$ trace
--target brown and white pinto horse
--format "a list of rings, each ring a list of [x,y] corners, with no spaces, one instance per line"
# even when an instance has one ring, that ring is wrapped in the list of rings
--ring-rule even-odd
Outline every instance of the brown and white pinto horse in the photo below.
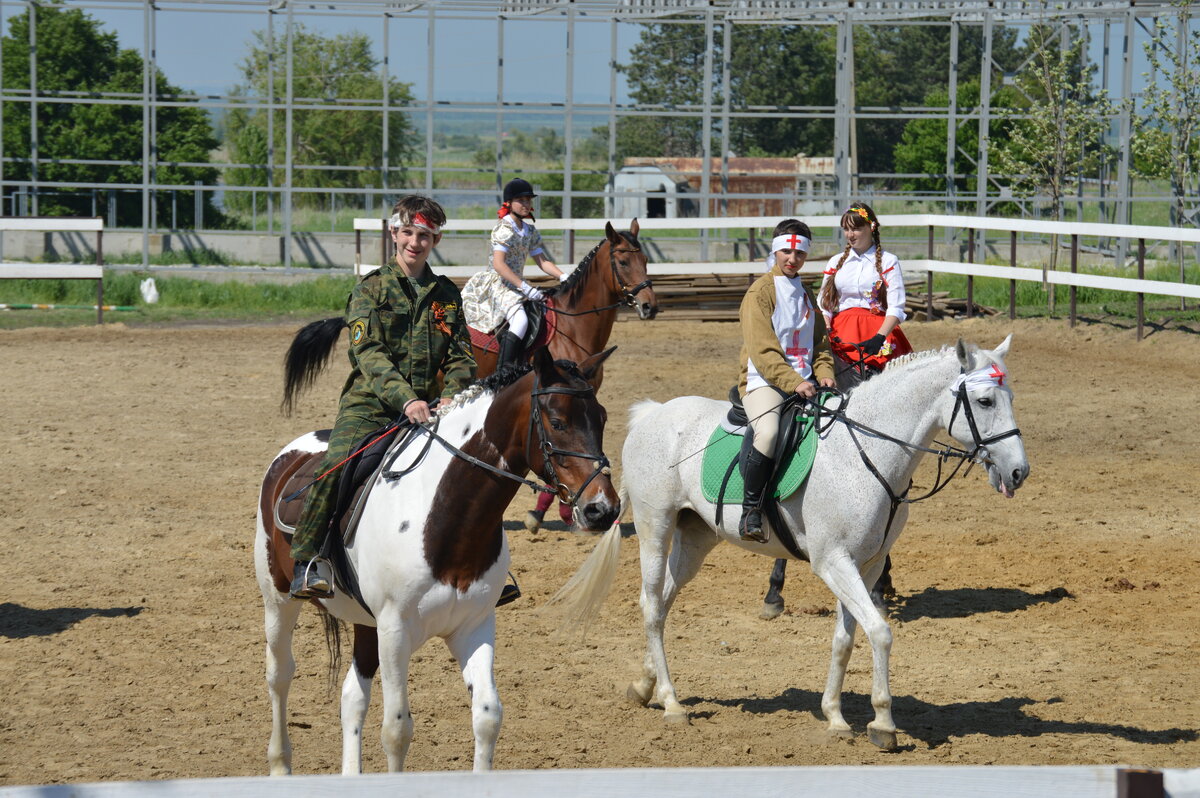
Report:
[[[580,362],[607,347],[619,306],[633,307],[643,321],[653,319],[658,311],[658,305],[648,273],[647,260],[638,239],[639,225],[635,217],[628,231],[616,231],[610,222],[606,223],[604,239],[586,255],[565,281],[543,291],[554,303],[546,312],[554,316],[555,333],[546,344],[554,358]],[[483,348],[473,345],[479,376],[485,376],[495,371],[498,354],[495,347]],[[598,388],[602,380],[602,371],[595,376],[594,385]]]
[[[342,687],[343,774],[361,773],[361,740],[374,672],[380,671],[384,704],[382,740],[391,772],[401,770],[415,730],[407,695],[408,663],[412,654],[431,637],[442,637],[458,662],[472,701],[475,770],[490,769],[503,714],[493,675],[495,608],[511,561],[501,517],[530,469],[578,507],[579,521],[595,531],[607,528],[619,515],[619,503],[601,446],[605,414],[589,381],[611,353],[611,348],[578,364],[553,360],[546,351],[536,355],[531,368],[507,369],[475,385],[437,411],[436,439],[407,446],[375,480],[352,541],[344,547],[363,601],[362,605],[340,588],[333,598],[317,602],[325,612],[355,625],[353,660]],[[260,493],[255,551],[256,572],[265,607],[267,679],[273,716],[268,756],[271,775],[291,773],[291,745],[287,728],[287,696],[295,668],[292,633],[305,602],[289,598],[290,546],[278,524],[277,506],[288,477],[326,446],[319,434],[310,433],[285,446],[269,467]]]

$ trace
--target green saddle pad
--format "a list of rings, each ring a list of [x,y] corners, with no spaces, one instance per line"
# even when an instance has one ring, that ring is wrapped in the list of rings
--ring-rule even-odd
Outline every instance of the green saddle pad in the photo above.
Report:
[[[740,454],[744,436],[728,433],[719,424],[711,434],[704,455],[701,472],[702,492],[706,500],[717,503],[723,481],[731,463]],[[785,471],[779,478],[774,495],[778,499],[787,498],[803,484],[811,469],[816,454],[818,435],[811,429],[816,417],[810,416],[804,419],[804,429],[801,444],[792,456]],[[740,469],[735,467],[729,477],[723,498],[723,504],[741,504],[744,494],[744,484]]]

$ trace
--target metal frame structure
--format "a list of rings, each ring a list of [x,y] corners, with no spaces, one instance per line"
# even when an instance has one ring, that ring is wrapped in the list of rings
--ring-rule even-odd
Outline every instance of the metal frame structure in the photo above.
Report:
[[[43,92],[37,86],[36,25],[30,25],[30,90],[2,89],[2,103],[87,103],[141,104],[143,125],[142,182],[123,184],[64,183],[40,180],[37,113],[30,114],[30,181],[5,180],[4,165],[13,161],[0,150],[0,192],[17,189],[29,197],[29,213],[37,215],[38,194],[58,190],[121,190],[141,192],[144,262],[149,260],[149,234],[162,228],[152,198],[158,192],[200,190],[195,186],[163,184],[157,180],[156,122],[158,109],[185,106],[209,109],[250,108],[269,111],[267,164],[186,164],[182,166],[264,167],[268,176],[268,201],[268,230],[273,233],[274,202],[279,198],[283,238],[292,240],[294,197],[307,192],[356,195],[371,208],[404,187],[436,195],[450,192],[440,177],[455,171],[486,175],[489,187],[452,191],[490,203],[508,174],[501,145],[507,119],[527,114],[560,115],[565,137],[561,192],[543,192],[561,196],[563,217],[571,217],[573,199],[604,195],[577,189],[576,123],[597,116],[608,118],[608,173],[610,184],[616,171],[616,124],[621,117],[651,115],[699,118],[702,131],[702,164],[720,158],[720,185],[712,185],[708,168],[699,174],[701,207],[727,196],[730,120],[771,116],[832,119],[834,167],[830,203],[844,204],[853,196],[882,196],[872,186],[903,175],[859,174],[853,169],[857,123],[864,119],[945,119],[947,143],[946,174],[945,197],[886,194],[891,199],[934,201],[951,214],[964,199],[983,209],[1005,198],[989,171],[987,136],[993,118],[992,99],[1004,80],[991,56],[996,26],[1052,23],[1085,35],[1100,25],[1102,42],[1099,81],[1120,103],[1115,125],[1120,156],[1117,179],[1103,188],[1103,202],[1116,204],[1112,221],[1130,224],[1132,203],[1152,199],[1132,194],[1130,156],[1135,94],[1134,52],[1148,38],[1147,19],[1180,13],[1170,0],[1079,0],[1055,3],[996,0],[514,0],[505,3],[488,0],[323,0],[319,3],[296,0],[67,0],[56,7],[143,12],[143,83],[140,95],[85,96],[82,92]],[[158,14],[166,11],[260,16],[269,47],[280,34],[285,38],[284,87],[277,86],[271,69],[267,97],[201,95],[163,96],[157,89]],[[734,25],[814,25],[835,27],[838,50],[836,67],[837,103],[832,107],[740,107],[731,96],[729,80],[730,34]],[[871,25],[949,25],[951,54],[947,66],[948,107],[864,107],[854,102],[854,29]],[[293,96],[293,32],[298,21],[330,17],[360,19],[382,38],[384,53],[381,66],[383,100],[306,98]],[[619,26],[646,24],[702,25],[709,46],[704,59],[704,95],[700,104],[667,107],[638,105],[618,98]],[[380,187],[372,189],[313,189],[294,185],[297,168],[343,169],[348,167],[296,167],[293,156],[293,120],[296,110],[382,111]],[[436,31],[463,19],[496,24],[495,102],[452,102],[439,99],[436,77]],[[506,98],[505,31],[534,21],[554,23],[564,47],[563,101],[521,102]],[[443,168],[435,164],[435,135],[440,117],[448,112],[495,115],[495,162],[491,168]],[[387,59],[391,32],[396,25],[417,25],[427,32],[425,98],[405,106],[392,104],[386,88],[395,71]],[[576,101],[576,30],[583,24],[609,26],[609,97],[606,103]],[[981,102],[976,108],[960,108],[956,98],[959,34],[967,25],[982,28],[983,58]],[[402,165],[387,148],[389,119],[392,112],[423,115],[424,163]],[[976,161],[976,192],[972,199],[955,194],[956,152],[967,149]],[[1110,59],[1112,31],[1119,31],[1120,80],[1112,84]],[[39,0],[0,0],[0,11],[17,7],[37,15]],[[274,152],[274,127],[278,114],[285,125],[284,153]],[[978,121],[978,140],[963,141],[958,128],[969,119]],[[726,63],[714,65],[718,36]],[[721,86],[713,86],[716,66],[724,77]],[[291,246],[282,247],[286,264],[290,265]],[[248,190],[223,185],[220,191]]]

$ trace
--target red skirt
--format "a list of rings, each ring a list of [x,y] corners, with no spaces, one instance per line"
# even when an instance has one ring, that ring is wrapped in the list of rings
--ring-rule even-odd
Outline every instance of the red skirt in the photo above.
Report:
[[[878,333],[885,318],[864,308],[851,308],[836,314],[833,318],[830,333],[830,342],[833,353],[844,362],[853,364],[858,362],[860,354],[852,345],[869,339]],[[887,343],[891,345],[892,351],[888,354],[868,355],[863,359],[866,364],[881,371],[888,361],[896,357],[913,352],[913,348],[898,325],[886,338]]]

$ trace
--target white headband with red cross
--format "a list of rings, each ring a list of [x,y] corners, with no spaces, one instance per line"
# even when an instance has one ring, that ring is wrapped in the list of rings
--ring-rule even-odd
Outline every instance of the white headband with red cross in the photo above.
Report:
[[[781,250],[798,250],[808,253],[811,243],[811,239],[805,236],[797,234],[785,234],[773,238],[771,247],[771,251],[766,260],[767,269],[773,268],[776,261],[775,253]]]
[[[960,374],[959,378],[950,388],[950,393],[957,393],[959,386],[965,386],[968,391],[985,389],[995,387],[1011,391],[1006,383],[1007,375],[998,365],[993,363],[988,366],[971,372]]]

